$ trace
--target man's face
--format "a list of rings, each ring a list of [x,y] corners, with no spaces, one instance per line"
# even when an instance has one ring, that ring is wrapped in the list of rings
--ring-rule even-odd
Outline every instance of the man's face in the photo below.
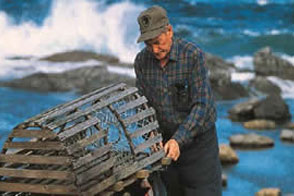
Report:
[[[162,33],[158,36],[152,39],[145,41],[145,44],[148,50],[154,55],[156,59],[161,60],[162,60],[167,57],[167,55],[170,51],[172,43],[172,36],[173,34],[171,26],[168,26],[166,31]]]

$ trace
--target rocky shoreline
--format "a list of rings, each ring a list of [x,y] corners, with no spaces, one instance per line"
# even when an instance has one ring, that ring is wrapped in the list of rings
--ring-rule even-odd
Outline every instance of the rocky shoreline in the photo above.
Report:
[[[71,51],[51,55],[46,57],[40,58],[39,61],[45,61],[57,63],[60,62],[84,62],[90,60],[95,60],[102,63],[99,65],[79,68],[59,73],[36,73],[22,78],[9,81],[4,81],[0,82],[0,86],[24,89],[28,90],[46,92],[70,91],[74,90],[82,94],[87,93],[93,90],[110,84],[116,82],[124,82],[130,85],[135,85],[135,78],[127,75],[123,75],[109,72],[106,67],[112,66],[132,69],[132,64],[121,63],[118,58],[108,55],[97,54],[93,52],[81,51]],[[281,94],[281,89],[267,78],[267,76],[275,76],[279,78],[294,81],[294,66],[289,62],[273,54],[270,48],[267,47],[262,49],[254,54],[254,71],[252,72],[255,76],[248,84],[244,84],[232,81],[231,74],[235,72],[240,72],[245,70],[239,70],[234,64],[227,62],[221,58],[208,53],[206,55],[206,64],[208,68],[210,81],[216,100],[230,100],[259,95]]]
[[[291,113],[287,105],[281,96],[282,89],[267,78],[269,76],[274,76],[278,78],[294,82],[294,65],[273,54],[272,50],[267,47],[262,49],[254,54],[254,71],[250,71],[256,76],[245,84],[232,81],[231,74],[235,72],[242,72],[235,65],[211,54],[206,54],[207,62],[206,62],[209,72],[209,77],[216,100],[232,100],[244,97],[251,98],[244,102],[236,105],[228,112],[228,117],[233,121],[241,122],[246,129],[262,130],[274,130],[282,127],[280,138],[283,142],[287,142],[294,143],[294,127],[293,123],[288,123],[291,119]],[[96,60],[102,63],[97,65],[70,70],[62,73],[37,73],[18,79],[0,82],[0,86],[23,89],[32,91],[49,92],[54,92],[75,91],[80,94],[88,93],[98,88],[114,83],[123,82],[131,86],[135,86],[135,78],[127,75],[118,74],[108,71],[108,66],[114,66],[129,69],[133,68],[131,64],[122,63],[115,57],[104,55],[100,55],[92,52],[78,51],[71,51],[57,54],[39,59],[40,61],[59,62],[81,62],[89,60]],[[220,144],[220,158],[223,166],[237,164],[241,161],[234,149],[244,149],[272,148],[274,145],[274,139],[257,134],[249,133],[247,134],[237,134],[229,137],[229,144]],[[282,192],[278,189],[269,189],[262,190],[256,195],[263,195],[269,191],[273,191],[275,196]],[[225,174],[223,176],[223,186],[227,186],[229,180]]]

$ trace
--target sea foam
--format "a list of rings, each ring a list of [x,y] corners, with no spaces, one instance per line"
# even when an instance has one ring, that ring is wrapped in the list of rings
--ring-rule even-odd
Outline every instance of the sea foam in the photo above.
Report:
[[[77,49],[91,50],[100,53],[105,53],[114,55],[118,57],[124,62],[132,62],[136,54],[139,50],[140,45],[136,44],[136,40],[139,34],[138,26],[135,19],[144,7],[139,6],[127,1],[113,4],[105,6],[100,2],[86,0],[64,1],[59,1],[55,0],[52,6],[51,14],[45,19],[41,27],[32,22],[26,22],[19,25],[13,24],[8,16],[4,12],[0,12],[0,33],[1,31],[0,45],[1,57],[14,56],[42,56],[49,55],[54,53]]]

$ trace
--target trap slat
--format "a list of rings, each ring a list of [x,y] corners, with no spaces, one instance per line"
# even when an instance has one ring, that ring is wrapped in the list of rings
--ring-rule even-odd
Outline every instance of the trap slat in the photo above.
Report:
[[[12,137],[27,138],[45,138],[52,139],[56,137],[57,136],[54,132],[47,130],[29,130],[17,128],[13,130],[10,136]]]
[[[122,106],[117,109],[117,112],[120,113],[126,112],[127,110],[135,108],[147,102],[147,99],[144,97],[141,97],[137,98],[137,99]]]
[[[36,193],[55,194],[60,194],[77,195],[78,191],[75,186],[69,185],[45,185],[33,184],[13,183],[0,182],[0,190],[3,191],[9,191],[13,190],[15,192],[23,192]]]
[[[82,173],[77,175],[77,183],[79,184],[83,184],[88,181],[95,177],[96,176],[98,176],[103,173],[107,171],[112,167],[113,167],[116,160],[115,157],[111,157],[111,158],[100,164]]]
[[[152,130],[156,130],[159,126],[157,121],[153,121],[155,122],[150,123],[147,125],[136,130],[136,132],[131,133],[130,136],[132,138],[136,138],[152,131]]]
[[[92,106],[93,107],[88,108],[84,111],[79,111],[74,113],[67,116],[63,119],[55,122],[53,122],[47,125],[52,130],[70,121],[76,120],[78,118],[82,116],[85,116],[106,106],[120,100],[125,97],[132,94],[137,91],[137,88],[132,87],[127,89],[126,90],[115,96],[97,103]]]
[[[107,130],[103,130],[103,131],[98,132],[94,134],[87,138],[85,138],[81,140],[80,140],[76,143],[68,147],[67,146],[67,151],[69,154],[73,154],[75,152],[80,150],[80,149],[85,147],[89,145],[106,136],[107,136]]]
[[[32,155],[25,155],[11,154],[8,154],[4,155],[0,155],[0,162],[13,163],[35,164],[45,164],[64,165],[70,165],[72,161],[72,158],[70,157],[56,156],[50,156]]]
[[[115,84],[95,91],[70,102],[63,104],[27,120],[14,128],[4,144],[0,157],[0,193],[22,195],[27,193],[35,195],[42,194],[53,195],[57,194],[68,195],[100,195],[104,193],[114,193],[113,185],[119,183],[127,186],[135,181],[134,175],[140,170],[149,168],[151,172],[160,165],[160,159],[164,157],[164,152],[158,144],[161,140],[161,135],[157,132],[158,124],[155,118],[155,110],[148,107],[147,99],[139,95],[136,87],[128,87],[124,84]],[[157,148],[152,148],[155,143]]]
[[[84,104],[98,99],[112,92],[122,88],[126,86],[126,84],[122,83],[118,84],[113,86],[114,85],[112,85],[108,87],[100,89],[84,96],[78,99],[71,102],[65,104],[60,107],[58,107],[54,110],[49,111],[43,115],[44,116],[37,120],[35,121],[39,123],[40,123],[48,119],[53,118],[57,116],[61,115],[65,113],[73,110],[78,107],[82,106]]]
[[[4,148],[9,149],[7,148],[24,149],[35,149],[52,150],[63,150],[64,148],[63,144],[59,142],[6,142],[3,147]]]
[[[104,180],[103,181],[85,192],[84,192],[83,196],[85,196],[94,195],[103,191],[108,187],[114,184],[114,183],[127,177],[139,170],[161,159],[164,155],[165,154],[163,150],[160,150],[144,160],[139,162],[135,162],[130,166],[124,167],[121,171],[114,174],[110,177]]]
[[[73,181],[74,177],[73,173],[71,172],[63,171],[59,171],[41,170],[21,169],[2,168],[0,168],[0,169],[0,176],[18,177],[21,178],[30,178],[53,179],[68,180]]]
[[[88,128],[98,123],[99,121],[99,119],[95,117],[94,117],[90,118],[90,119],[78,124],[71,128],[65,131],[60,133],[58,136],[59,137],[61,141],[63,141],[68,138]]]
[[[78,160],[73,163],[73,168],[76,169],[100,157],[101,157],[107,153],[111,150],[112,145],[109,143],[110,144],[105,144],[107,145],[101,147],[94,151],[84,156],[79,158]]]
[[[161,135],[157,135],[155,136],[154,136],[148,139],[148,140],[141,144],[136,147],[134,151],[135,153],[136,154],[140,152],[144,152],[145,149],[151,147],[152,145],[156,145],[155,144],[160,142],[161,140],[162,142],[162,139]]]
[[[128,118],[123,120],[123,121],[126,126],[135,122],[145,119],[147,117],[155,114],[155,110],[153,108],[149,108],[145,110],[132,116]]]

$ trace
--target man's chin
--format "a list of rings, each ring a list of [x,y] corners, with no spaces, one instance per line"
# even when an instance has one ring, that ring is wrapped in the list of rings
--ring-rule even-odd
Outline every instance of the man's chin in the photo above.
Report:
[[[154,55],[157,60],[161,60],[165,58],[165,55]]]

